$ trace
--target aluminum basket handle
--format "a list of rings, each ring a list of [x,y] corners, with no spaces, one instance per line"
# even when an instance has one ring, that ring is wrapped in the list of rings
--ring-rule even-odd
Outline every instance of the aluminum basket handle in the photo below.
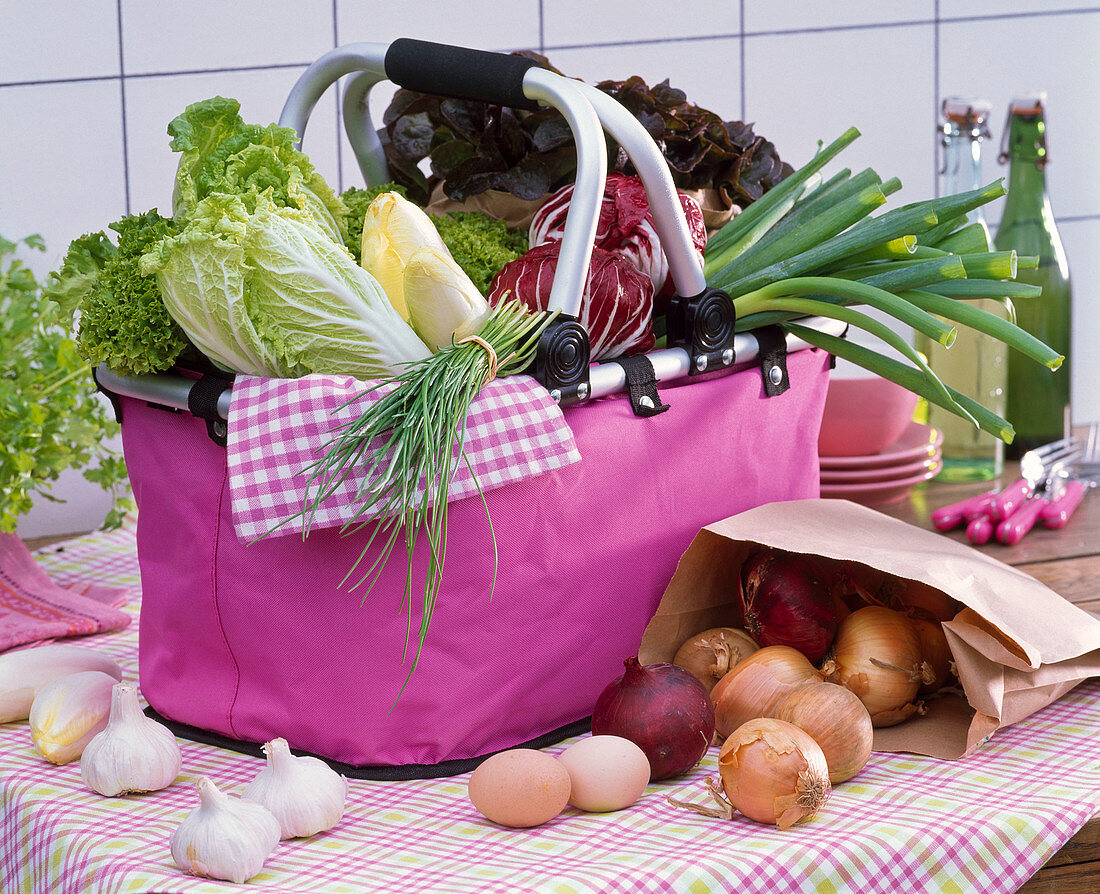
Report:
[[[403,87],[429,93],[524,108],[537,108],[540,102],[554,107],[563,115],[572,131],[578,150],[575,199],[568,209],[561,250],[549,300],[549,308],[578,317],[596,231],[606,175],[606,144],[599,119],[578,83],[539,67],[532,59],[402,38],[390,44],[368,43],[349,44],[326,53],[309,66],[292,88],[278,121],[303,136],[308,117],[321,95],[342,76],[359,71],[344,96],[344,110],[357,109],[348,120],[348,135],[367,183],[381,183],[390,178],[380,142],[371,128],[362,126],[370,88],[385,78]]]

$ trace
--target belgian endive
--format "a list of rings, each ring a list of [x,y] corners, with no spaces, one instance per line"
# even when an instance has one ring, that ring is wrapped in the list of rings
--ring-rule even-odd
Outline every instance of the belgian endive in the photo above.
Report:
[[[428,347],[434,352],[468,336],[476,335],[489,317],[490,307],[469,277],[454,260],[446,248],[424,247],[411,255],[405,268],[404,281],[404,296],[413,328]]]
[[[405,297],[403,283],[406,267],[412,255],[422,248],[433,248],[449,254],[434,224],[422,209],[395,192],[387,192],[379,195],[371,203],[364,216],[361,252],[361,266],[379,282],[393,306],[404,319],[410,319]]]

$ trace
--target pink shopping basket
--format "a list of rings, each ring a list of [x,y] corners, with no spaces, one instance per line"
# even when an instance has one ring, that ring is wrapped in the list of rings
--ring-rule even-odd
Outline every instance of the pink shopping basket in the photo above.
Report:
[[[539,746],[583,729],[598,694],[634,653],[682,554],[701,526],[766,502],[807,498],[818,495],[817,438],[828,378],[829,355],[804,348],[785,357],[789,388],[775,395],[758,363],[732,363],[733,349],[697,342],[652,358],[669,412],[639,419],[628,396],[602,383],[623,375],[618,365],[582,366],[579,382],[555,382],[559,395],[591,398],[563,408],[583,460],[573,465],[486,493],[500,555],[492,599],[494,560],[484,506],[476,496],[451,505],[446,571],[419,666],[395,704],[405,678],[404,558],[396,555],[365,600],[341,581],[361,551],[369,530],[343,537],[337,528],[246,543],[237,537],[231,524],[226,450],[210,433],[226,415],[215,391],[208,420],[180,408],[197,404],[158,397],[190,380],[168,380],[153,388],[99,372],[107,388],[119,396],[125,455],[138,507],[138,548],[143,595],[140,622],[140,688],[154,711],[182,734],[258,753],[258,743],[284,736],[295,749],[324,757],[348,775],[398,779],[463,772],[494,751],[523,744]],[[385,69],[376,45],[350,63],[338,52],[315,63],[292,95],[309,107],[319,94],[310,71],[331,81],[355,67]],[[674,241],[683,217],[670,187],[663,199],[650,190],[658,226]],[[693,261],[668,257],[679,294],[698,294],[702,277]],[[730,371],[668,381],[666,369],[696,373],[709,361]],[[413,562],[419,580],[426,566],[423,537]],[[542,84],[547,72],[519,76]]]

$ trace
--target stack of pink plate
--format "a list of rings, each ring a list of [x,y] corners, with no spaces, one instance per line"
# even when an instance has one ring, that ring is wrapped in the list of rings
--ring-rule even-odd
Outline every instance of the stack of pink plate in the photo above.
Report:
[[[914,486],[934,478],[942,468],[941,447],[943,436],[939,430],[913,421],[898,439],[876,453],[852,456],[823,456],[819,457],[821,474],[821,497],[846,499],[868,505],[887,504],[903,500]]]

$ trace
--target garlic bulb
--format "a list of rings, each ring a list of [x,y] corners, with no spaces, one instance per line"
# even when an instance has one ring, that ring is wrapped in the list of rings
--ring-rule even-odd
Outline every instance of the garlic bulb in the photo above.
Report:
[[[86,648],[65,644],[49,644],[0,653],[0,723],[27,719],[36,693],[44,686],[58,678],[84,671],[99,671],[109,674],[116,680],[122,680],[122,671],[116,661],[109,656]]]
[[[258,874],[280,839],[279,824],[267,809],[258,804],[232,797],[220,791],[208,777],[203,776],[196,781],[200,799],[199,806],[190,811],[170,837],[170,848],[173,859],[182,870],[193,875],[242,883]]]
[[[86,786],[102,795],[113,796],[130,792],[155,791],[171,785],[179,774],[182,757],[175,735],[163,725],[145,716],[140,708],[136,687],[125,682],[113,686],[109,719],[105,729],[96,735],[85,747],[81,760],[81,774]]]
[[[274,815],[280,826],[282,839],[309,836],[331,828],[339,822],[343,814],[348,788],[347,780],[317,758],[292,756],[286,739],[278,738],[264,744],[263,750],[267,757],[267,765],[245,789],[241,796],[246,800],[261,804]]]
[[[54,764],[62,765],[79,757],[90,740],[107,726],[113,688],[117,681],[110,674],[99,671],[84,671],[59,678],[40,689],[34,699],[29,715],[32,742],[43,757]]]

